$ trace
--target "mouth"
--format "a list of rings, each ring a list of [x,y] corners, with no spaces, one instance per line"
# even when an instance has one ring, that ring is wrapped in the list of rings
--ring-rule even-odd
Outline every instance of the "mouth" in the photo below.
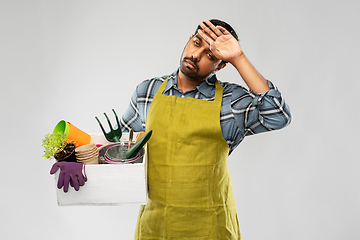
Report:
[[[196,64],[190,60],[188,59],[184,59],[184,61],[186,65],[189,69],[195,69],[196,71],[197,67]]]

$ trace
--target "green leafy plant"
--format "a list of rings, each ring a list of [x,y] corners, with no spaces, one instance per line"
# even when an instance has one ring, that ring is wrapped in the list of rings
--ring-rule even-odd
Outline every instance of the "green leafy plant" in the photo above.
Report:
[[[50,160],[54,157],[55,154],[60,152],[64,150],[67,144],[71,143],[75,144],[75,141],[71,140],[72,141],[67,140],[67,135],[61,132],[54,132],[56,133],[52,133],[46,134],[42,140],[42,145],[44,148],[44,153],[43,157],[44,157]]]

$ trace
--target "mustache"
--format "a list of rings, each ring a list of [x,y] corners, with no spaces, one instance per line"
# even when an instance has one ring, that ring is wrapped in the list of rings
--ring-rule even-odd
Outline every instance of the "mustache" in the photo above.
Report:
[[[196,70],[197,69],[198,69],[197,63],[197,59],[196,61],[193,57],[185,57],[184,56],[183,61],[188,61],[192,63],[190,64],[193,64]]]

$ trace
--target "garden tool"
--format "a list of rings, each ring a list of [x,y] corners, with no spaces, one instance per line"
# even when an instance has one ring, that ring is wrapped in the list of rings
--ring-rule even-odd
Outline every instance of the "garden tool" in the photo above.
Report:
[[[126,159],[132,158],[136,157],[136,156],[138,153],[147,142],[150,138],[152,133],[152,130],[150,131],[136,143],[132,146],[131,146],[129,150],[127,150],[126,155]]]
[[[120,142],[120,139],[122,135],[122,133],[120,125],[117,114],[116,113],[114,109],[112,109],[113,112],[115,116],[117,124],[117,128],[115,129],[113,129],[109,119],[105,112],[104,114],[108,122],[110,128],[110,132],[106,133],[101,123],[97,117],[95,117],[99,124],[104,134],[104,135],[109,142]]]
[[[135,143],[137,143],[140,139],[146,135],[146,132],[142,131],[140,132],[138,132],[136,136]]]
[[[130,149],[131,144],[133,137],[133,129],[131,128],[129,132],[129,136],[128,149]]]

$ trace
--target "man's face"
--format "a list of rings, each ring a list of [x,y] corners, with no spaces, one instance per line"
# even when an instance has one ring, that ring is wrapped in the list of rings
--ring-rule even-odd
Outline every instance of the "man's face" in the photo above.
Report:
[[[209,77],[210,75],[218,69],[221,60],[217,59],[210,50],[210,45],[201,38],[199,34],[195,34],[197,35],[190,37],[188,42],[183,51],[180,61],[180,70],[185,76],[191,80],[196,81],[202,81]]]

